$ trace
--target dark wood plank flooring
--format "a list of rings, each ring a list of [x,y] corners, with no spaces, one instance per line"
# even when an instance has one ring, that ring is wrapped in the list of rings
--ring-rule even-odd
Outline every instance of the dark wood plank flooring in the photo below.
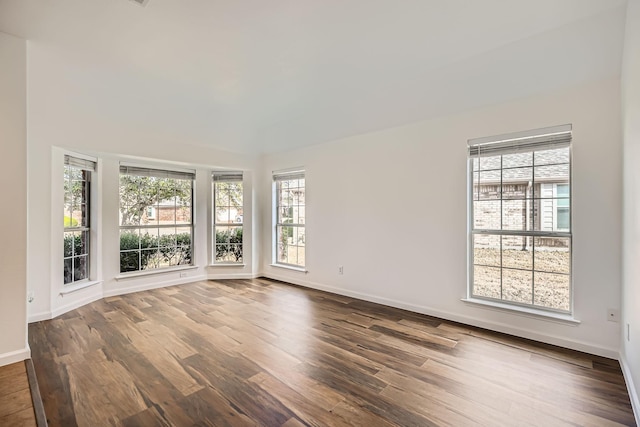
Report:
[[[0,367],[0,426],[5,427],[13,426],[18,427],[36,427],[36,417],[34,411],[25,362],[21,361],[16,363]]]
[[[618,362],[366,302],[263,279],[200,282],[103,299],[52,320],[29,325],[32,356],[50,426],[314,426],[528,426],[594,426],[635,425],[628,395]]]

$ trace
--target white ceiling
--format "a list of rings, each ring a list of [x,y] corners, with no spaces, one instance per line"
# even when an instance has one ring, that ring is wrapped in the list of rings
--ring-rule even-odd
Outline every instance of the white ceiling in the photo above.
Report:
[[[77,106],[118,121],[151,127],[193,141],[237,152],[269,152],[280,151],[558,89],[620,74],[626,0],[191,0],[150,0],[145,8],[129,0],[0,0],[0,31],[18,35],[68,64],[65,78],[94,103]]]

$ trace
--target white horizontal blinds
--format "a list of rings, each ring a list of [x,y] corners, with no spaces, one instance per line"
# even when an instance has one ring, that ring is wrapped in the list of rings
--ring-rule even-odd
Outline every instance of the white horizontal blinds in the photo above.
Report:
[[[305,171],[303,170],[295,170],[297,171],[278,172],[274,172],[273,175],[273,180],[276,181],[281,181],[299,179],[304,179],[305,177]]]
[[[80,169],[86,170],[90,171],[95,172],[96,168],[96,162],[89,160],[71,156],[66,154],[64,157],[64,164],[70,166]]]
[[[183,171],[173,170],[157,169],[126,165],[120,164],[120,173],[129,175],[142,176],[161,178],[166,178],[186,180],[195,180],[195,171]]]
[[[213,182],[243,182],[243,176],[242,172],[237,172],[224,171],[220,172],[213,172]]]
[[[468,141],[468,151],[470,157],[485,157],[506,154],[564,148],[570,146],[572,138],[572,129],[571,125],[562,125],[553,127],[540,129],[529,131],[482,138],[472,139]]]

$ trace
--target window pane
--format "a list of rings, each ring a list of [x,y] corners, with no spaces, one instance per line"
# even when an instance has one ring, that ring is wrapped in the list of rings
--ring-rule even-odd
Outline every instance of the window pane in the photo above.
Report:
[[[132,271],[137,271],[141,268],[139,267],[140,259],[140,251],[129,251],[125,252],[120,252],[120,272],[122,273]]]
[[[157,248],[158,244],[158,229],[154,228],[155,229],[141,229],[140,242],[140,247],[144,249],[145,248]]]
[[[568,147],[559,149],[538,151],[534,153],[534,165],[543,165],[565,163],[569,164],[569,155],[570,151]]]
[[[132,230],[120,230],[120,251],[126,250],[130,250],[139,249],[140,245],[139,229]]]
[[[88,276],[88,269],[87,256],[81,256],[73,258],[74,264],[74,281],[85,280]]]
[[[527,271],[504,268],[502,270],[503,295],[502,299],[505,300],[528,304],[532,304],[533,279],[531,271]]]
[[[490,235],[473,235],[474,247],[474,264],[477,265],[493,266],[500,267],[501,263],[500,254],[500,236]]]
[[[548,272],[569,274],[571,261],[570,250],[570,238],[535,237],[535,270],[538,271]]]
[[[502,172],[502,181],[503,185],[508,184],[524,184],[525,186],[532,180],[533,176],[533,168],[529,167],[525,167],[521,168],[503,169]]]
[[[63,259],[64,267],[64,284],[72,283],[73,281],[73,258]]]
[[[501,297],[501,281],[500,268],[487,267],[481,266],[475,266],[473,276],[474,281],[473,288],[473,295],[477,296],[500,299]]]
[[[557,274],[536,272],[534,276],[535,283],[534,284],[535,293],[534,304],[545,307],[566,311],[570,311],[570,276],[566,274]]]
[[[533,266],[533,250],[531,238],[524,236],[502,236],[502,267],[532,270]]]
[[[64,240],[63,251],[63,257],[68,258],[66,257],[70,257],[73,255],[74,237],[74,233],[72,232],[65,232],[63,242]]]
[[[505,168],[521,167],[526,166],[533,166],[533,153],[529,152],[524,153],[506,154],[502,156],[502,167]]]
[[[501,230],[501,201],[477,201],[473,202],[474,208],[474,229]]]
[[[534,169],[534,177],[536,182],[543,182],[568,184],[569,180],[569,164],[559,164],[561,165],[543,166],[536,166]]]
[[[570,216],[569,207],[560,207],[560,205],[557,209],[557,230],[569,230],[570,226]],[[559,203],[563,198],[557,201]]]
[[[145,270],[157,268],[159,267],[159,251],[156,249],[144,249],[140,251],[141,270]]]
[[[480,170],[500,169],[501,167],[501,156],[492,156],[490,157],[480,157],[479,162]]]
[[[191,211],[191,206],[178,206],[176,210],[176,223],[179,224],[189,224],[192,222]]]
[[[527,208],[530,208],[530,200],[503,200],[502,205],[502,225],[504,230],[527,230],[527,221],[528,217],[527,212]]]

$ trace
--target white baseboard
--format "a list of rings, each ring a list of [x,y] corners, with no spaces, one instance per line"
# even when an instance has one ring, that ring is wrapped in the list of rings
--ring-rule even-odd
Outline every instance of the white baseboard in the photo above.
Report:
[[[91,303],[96,301],[102,298],[102,293],[100,292],[78,300],[72,302],[61,306],[54,309],[51,313],[51,319],[55,318],[59,316],[75,309]]]
[[[214,280],[237,279],[252,279],[261,276],[256,274],[250,273],[236,273],[218,274],[214,274],[210,273],[206,275],[208,280]]]
[[[620,354],[619,359],[625,381],[628,391],[636,422],[636,424],[640,425],[640,397],[638,394],[638,390],[635,384],[628,364],[623,354]]]
[[[46,311],[44,312],[43,312],[32,314],[28,316],[28,323],[33,323],[41,321],[48,320],[52,319],[52,315],[51,311]]]
[[[269,272],[261,275],[265,277],[306,287],[393,307],[402,309],[439,318],[516,336],[600,356],[618,360],[619,354],[618,349],[606,348],[591,343],[572,340],[521,328],[517,328],[503,323],[489,321],[479,318],[444,311],[426,306],[418,305],[365,293],[356,292],[308,281],[297,279],[290,276],[283,276]]]
[[[25,348],[18,350],[6,353],[0,354],[0,366],[3,366],[22,361],[30,358],[31,356],[30,349],[27,345]]]
[[[128,294],[146,290],[161,288],[171,286],[189,283],[208,279],[207,275],[201,275],[199,276],[190,276],[183,278],[160,282],[155,282],[136,286],[113,289],[103,291],[102,297],[109,297]]]

